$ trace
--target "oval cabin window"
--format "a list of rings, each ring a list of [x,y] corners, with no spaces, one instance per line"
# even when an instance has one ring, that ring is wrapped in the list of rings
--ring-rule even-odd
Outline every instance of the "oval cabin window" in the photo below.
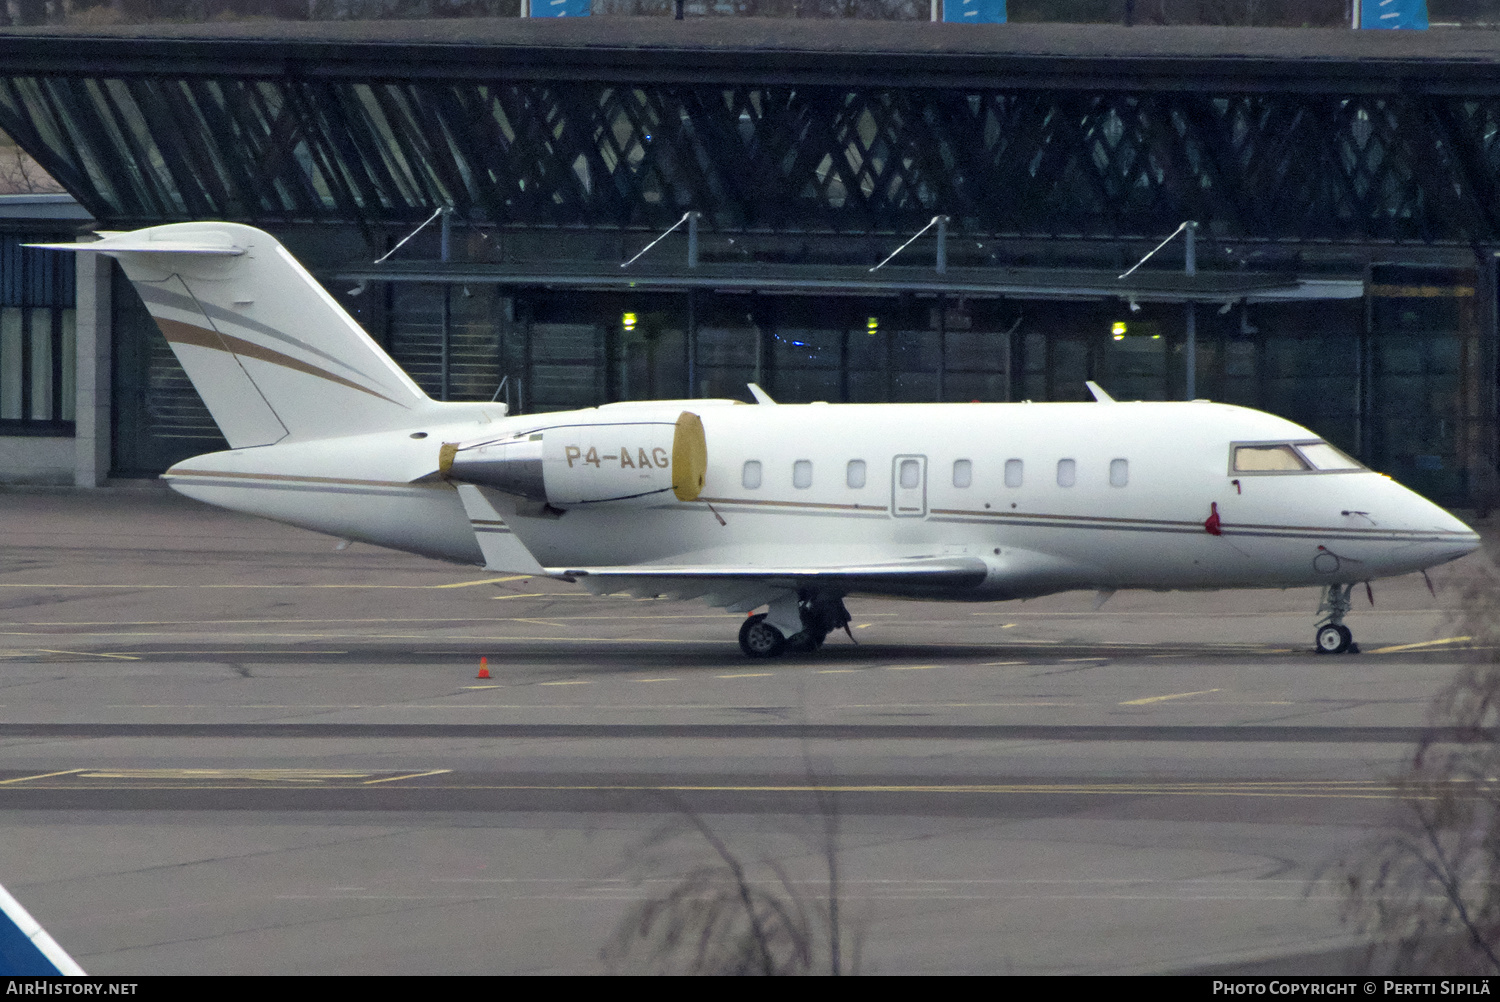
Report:
[[[1129,477],[1128,460],[1122,458],[1112,459],[1110,466],[1109,481],[1112,487],[1124,487],[1128,485]]]
[[[866,486],[866,463],[862,460],[850,460],[847,466],[846,481],[848,488],[859,489]]]
[[[1076,463],[1074,459],[1067,458],[1059,460],[1057,464],[1056,481],[1059,487],[1070,488],[1076,483]]]
[[[953,465],[952,480],[953,486],[957,488],[969,488],[972,483],[972,461],[967,459],[955,460]]]
[[[805,489],[810,487],[812,483],[812,463],[808,460],[799,460],[794,463],[793,474],[793,486],[798,489]]]
[[[921,485],[921,474],[919,461],[912,459],[901,460],[899,467],[899,484],[904,489],[915,489]]]
[[[1016,458],[1006,460],[1004,468],[1004,483],[1007,488],[1018,488],[1022,486],[1023,480],[1023,460]]]
[[[760,461],[751,460],[744,463],[742,474],[742,486],[747,489],[757,489],[761,486],[762,478],[762,467]]]

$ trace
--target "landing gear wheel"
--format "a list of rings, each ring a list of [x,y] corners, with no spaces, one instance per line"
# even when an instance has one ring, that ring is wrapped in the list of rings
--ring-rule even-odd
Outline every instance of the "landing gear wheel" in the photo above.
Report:
[[[751,658],[774,658],[783,653],[787,645],[786,639],[779,629],[766,622],[766,614],[762,613],[747,618],[739,630],[739,643],[744,653]]]
[[[1353,645],[1352,633],[1345,625],[1327,624],[1318,629],[1315,636],[1315,643],[1317,654],[1339,654],[1350,650]]]
[[[1352,633],[1342,622],[1350,610],[1350,596],[1353,588],[1353,584],[1329,584],[1325,589],[1318,611],[1321,618],[1315,633],[1315,651],[1319,654],[1341,654],[1346,652],[1359,653],[1359,646],[1353,642]]]

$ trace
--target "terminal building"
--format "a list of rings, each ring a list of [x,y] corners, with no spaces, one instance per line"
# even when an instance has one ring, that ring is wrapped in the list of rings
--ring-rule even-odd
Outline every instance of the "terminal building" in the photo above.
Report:
[[[23,244],[185,220],[228,219],[262,227],[282,240],[433,398],[499,400],[526,413],[653,397],[747,396],[752,381],[783,402],[1085,400],[1090,378],[1120,399],[1212,398],[1282,414],[1443,504],[1489,506],[1498,495],[1496,253],[1500,251],[1500,33],[913,23],[728,19],[597,18],[61,27],[0,31],[0,125],[67,193],[0,197],[0,481],[83,483],[150,475],[224,442],[132,288],[109,262],[24,248]]]

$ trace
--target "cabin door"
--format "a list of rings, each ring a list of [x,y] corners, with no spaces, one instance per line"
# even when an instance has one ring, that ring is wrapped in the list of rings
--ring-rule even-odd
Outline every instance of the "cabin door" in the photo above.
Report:
[[[927,457],[920,455],[898,455],[893,459],[891,512],[894,517],[902,518],[923,517],[927,514]]]

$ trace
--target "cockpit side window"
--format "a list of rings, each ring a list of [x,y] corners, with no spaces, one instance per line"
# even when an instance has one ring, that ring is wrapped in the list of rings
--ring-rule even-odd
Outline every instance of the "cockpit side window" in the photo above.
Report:
[[[1234,447],[1232,469],[1238,473],[1281,472],[1301,472],[1312,468],[1289,443],[1285,444],[1270,444],[1238,445]]]

